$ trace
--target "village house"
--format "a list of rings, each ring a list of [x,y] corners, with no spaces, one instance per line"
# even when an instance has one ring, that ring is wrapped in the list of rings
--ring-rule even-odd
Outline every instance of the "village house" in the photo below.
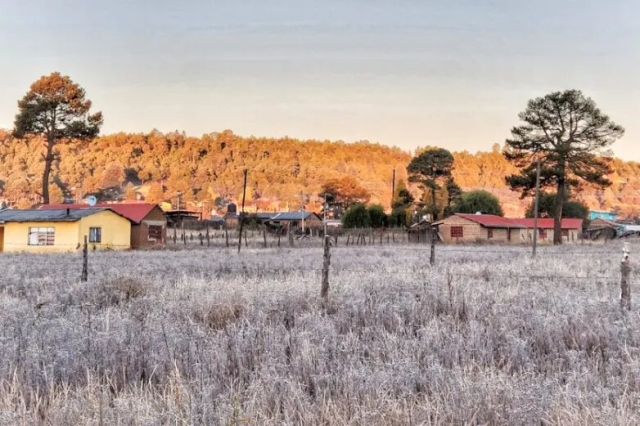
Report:
[[[575,242],[581,238],[582,232],[583,220],[575,218],[563,218],[561,221],[562,242]],[[538,237],[538,241],[543,243],[546,242],[553,242],[554,236],[554,218],[537,218]],[[522,242],[532,242],[534,229],[534,218],[514,218],[509,220],[517,224],[522,225],[525,229],[521,232],[520,237]]]
[[[73,251],[79,249],[83,244],[86,235],[89,246],[93,249],[105,249],[122,250],[130,248],[131,234],[131,222],[126,218],[107,208],[94,208],[83,209],[22,210],[10,209],[0,211],[0,252],[19,252],[40,253]]]
[[[273,228],[283,228],[287,229],[291,228],[292,231],[296,231],[304,229],[313,232],[323,228],[323,221],[316,213],[305,211],[298,211],[294,212],[283,212],[261,213],[257,214],[258,219],[262,222]]]
[[[440,239],[446,243],[465,243],[485,241],[507,243],[525,243],[532,242],[534,229],[534,218],[506,218],[494,215],[480,214],[455,214],[434,224],[438,229]],[[564,218],[561,222],[563,241],[570,242],[578,240],[581,236],[583,220],[579,219]],[[542,243],[553,241],[554,229],[553,218],[539,218],[537,223],[538,233],[538,241]]]
[[[96,204],[94,207],[110,209],[129,220],[131,230],[130,247],[134,249],[139,249],[166,244],[167,228],[167,219],[164,212],[158,205],[149,203],[130,203],[110,204],[104,203],[102,204]],[[80,210],[92,208],[86,204],[58,204],[56,205],[43,205],[40,210],[47,210],[68,208],[74,210]]]
[[[508,243],[520,241],[520,231],[524,226],[511,222],[511,220],[503,217],[485,214],[463,214],[459,213],[448,217],[445,219],[432,224],[437,227],[439,236],[442,241],[446,243],[468,243],[486,241]]]

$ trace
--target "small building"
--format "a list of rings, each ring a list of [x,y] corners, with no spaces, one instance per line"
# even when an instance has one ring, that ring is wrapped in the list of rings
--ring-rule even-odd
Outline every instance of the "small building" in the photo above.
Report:
[[[18,252],[43,253],[75,251],[83,245],[84,237],[87,236],[89,245],[92,249],[105,249],[122,250],[131,248],[131,221],[110,209],[96,207],[83,209],[58,209],[44,210],[40,209],[24,210],[10,209],[0,211],[0,252]]]
[[[589,211],[589,219],[592,220],[599,219],[603,219],[608,221],[615,222],[617,219],[617,213],[613,212],[597,211]]]
[[[292,231],[302,230],[302,229],[315,231],[323,228],[323,221],[315,212],[297,211],[295,212],[284,212],[262,213],[258,213],[257,217],[262,222],[272,227],[279,228],[287,228],[290,226]]]
[[[164,211],[157,204],[145,203],[122,203],[114,204],[102,203],[93,206],[97,208],[107,208],[128,219],[131,224],[131,237],[130,246],[134,249],[139,249],[166,244],[167,228],[167,218]],[[56,205],[42,205],[41,210],[61,209],[66,208],[76,210],[82,210],[92,208],[86,204],[58,204]]]
[[[581,238],[582,232],[583,220],[575,218],[563,218],[561,221],[561,227],[562,237],[564,242],[571,242],[576,241]],[[554,236],[554,218],[538,218],[537,229],[538,227],[538,241],[542,243],[547,242],[553,242]],[[533,238],[534,222],[534,218],[514,218],[509,220],[517,224],[522,225],[525,229],[521,232],[520,237],[522,242],[532,242]]]
[[[237,209],[236,203],[229,203],[227,206],[227,211],[224,216],[225,227],[228,229],[234,229],[238,227],[239,223],[239,215]]]
[[[424,218],[416,223],[410,226],[408,230],[408,240],[411,242],[421,242],[430,243],[432,236],[431,230],[433,229],[431,222],[428,218]]]
[[[509,219],[499,216],[484,214],[467,214],[457,213],[433,224],[437,227],[440,240],[446,243],[469,243],[486,241],[508,243],[520,241],[520,231],[524,226],[513,222]]]

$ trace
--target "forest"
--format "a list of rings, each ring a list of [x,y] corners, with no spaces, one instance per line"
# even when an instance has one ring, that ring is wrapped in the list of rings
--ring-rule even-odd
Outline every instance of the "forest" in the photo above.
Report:
[[[411,152],[367,141],[348,143],[341,141],[300,140],[289,138],[242,137],[228,130],[195,137],[179,132],[162,133],[155,130],[148,133],[119,133],[100,136],[92,141],[60,144],[55,155],[51,180],[51,202],[55,203],[95,194],[103,201],[116,200],[145,200],[153,202],[170,202],[175,209],[179,199],[180,207],[206,212],[223,213],[226,203],[241,200],[243,169],[249,170],[246,203],[250,210],[298,210],[303,202],[307,209],[320,211],[322,201],[319,194],[326,182],[350,176],[369,193],[369,204],[380,204],[386,209],[390,209],[393,169],[396,174],[396,183],[407,182],[407,167],[413,156],[423,148]],[[42,178],[44,147],[43,141],[36,137],[14,138],[8,130],[0,130],[0,199],[9,205],[25,208],[38,204]],[[453,178],[463,190],[484,189],[499,197],[506,216],[522,216],[530,201],[508,187],[504,178],[518,170],[503,157],[501,145],[495,144],[489,152],[454,152]],[[613,172],[609,177],[614,184],[604,190],[585,187],[571,195],[594,210],[616,210],[622,217],[637,217],[640,210],[640,163],[613,159]],[[410,189],[420,196],[420,191],[409,184]]]

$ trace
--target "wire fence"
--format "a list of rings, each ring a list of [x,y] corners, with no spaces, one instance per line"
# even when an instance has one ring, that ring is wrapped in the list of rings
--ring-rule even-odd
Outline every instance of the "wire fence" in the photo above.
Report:
[[[210,278],[234,275],[249,277],[258,277],[268,275],[294,275],[323,274],[323,256],[316,245],[274,248],[257,245],[247,248],[243,245],[240,255],[236,254],[237,242],[228,249],[213,249],[197,246],[182,248],[169,245],[162,250],[138,251],[114,251],[112,257],[91,249],[89,245],[85,254],[81,247],[72,247],[71,253],[57,254],[31,253],[27,256],[16,254],[5,262],[3,275],[13,274],[27,278],[77,280],[81,277],[83,265],[86,261],[88,276],[94,278],[133,276],[142,271],[160,276],[174,276],[187,275]],[[484,270],[466,271],[456,266],[470,260],[495,270],[493,262],[500,261],[514,262],[532,259],[531,248],[506,245],[453,245],[437,244],[432,247],[424,244],[405,244],[394,245],[331,246],[330,274],[364,274],[373,272],[390,276],[411,270],[427,277],[440,262],[446,262],[451,273],[461,277],[485,279],[488,273]],[[621,259],[621,244],[611,244],[607,246],[555,246],[539,247],[535,256],[542,261],[557,259],[569,262],[580,257],[611,259]],[[598,274],[586,274],[582,270],[571,274],[543,273],[517,273],[501,274],[492,269],[490,276],[499,278],[541,280],[545,279],[580,280],[608,280],[620,278],[619,270],[611,268]],[[376,264],[354,261],[351,253],[355,253],[361,258],[375,257]],[[306,258],[298,263],[286,259],[296,252],[305,253]],[[428,259],[434,253],[435,265],[431,265]],[[633,252],[640,250],[640,241],[634,241],[637,245]],[[404,257],[411,260],[401,261]]]

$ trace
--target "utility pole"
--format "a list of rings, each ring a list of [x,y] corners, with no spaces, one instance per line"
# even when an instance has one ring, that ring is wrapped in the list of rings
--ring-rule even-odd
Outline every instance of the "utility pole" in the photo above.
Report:
[[[300,193],[301,201],[302,222],[302,232],[304,235],[305,231],[305,229],[304,212],[305,212],[304,197],[302,190]]]
[[[391,209],[393,209],[393,205],[395,194],[395,184],[396,172],[395,167],[393,170],[392,185],[391,205]]]
[[[540,173],[540,159],[537,160],[536,175],[536,187],[535,191],[534,212],[534,228],[533,243],[532,256],[535,257],[536,255],[537,244],[538,224],[538,219],[539,197]]]
[[[244,213],[245,205],[246,190],[247,182],[247,169],[244,169],[243,172],[244,176],[243,181],[243,189],[242,202],[240,218],[239,225],[238,251],[240,253],[242,242],[242,237],[243,225],[245,218],[245,211]]]

